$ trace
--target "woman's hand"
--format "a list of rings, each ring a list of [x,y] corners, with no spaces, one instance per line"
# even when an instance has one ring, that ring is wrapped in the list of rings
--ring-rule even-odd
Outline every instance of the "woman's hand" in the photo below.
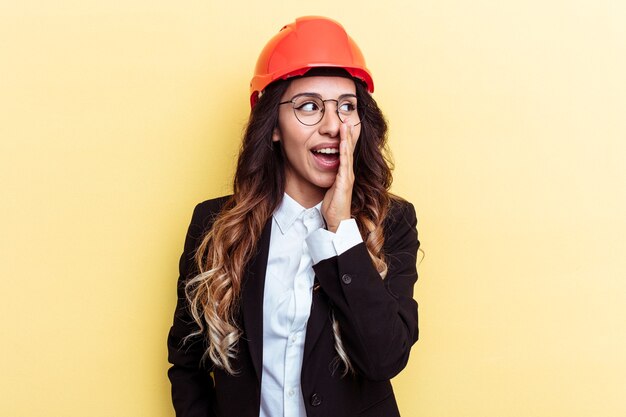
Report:
[[[341,221],[351,217],[351,200],[354,181],[353,160],[353,154],[356,140],[353,137],[353,126],[345,123],[340,126],[340,162],[335,182],[326,192],[322,205],[322,214],[325,220],[328,230],[335,233]]]

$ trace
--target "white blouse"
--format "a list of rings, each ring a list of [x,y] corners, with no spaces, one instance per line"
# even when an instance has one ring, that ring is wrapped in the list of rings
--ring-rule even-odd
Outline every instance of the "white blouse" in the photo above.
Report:
[[[263,365],[261,387],[261,402],[260,417],[307,417],[300,385],[300,381],[307,322],[310,314],[314,276],[313,265],[322,260],[341,254],[362,241],[355,219],[342,220],[336,234],[324,229],[324,222],[321,212],[322,202],[307,210],[286,194],[273,215],[268,261],[265,281],[263,307]]]

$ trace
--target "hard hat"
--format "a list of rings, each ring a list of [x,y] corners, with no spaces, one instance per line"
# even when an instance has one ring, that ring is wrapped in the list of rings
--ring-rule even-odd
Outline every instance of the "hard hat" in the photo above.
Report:
[[[374,85],[370,72],[366,67],[364,57],[356,44],[339,23],[329,18],[315,16],[299,17],[293,22],[283,27],[266,45],[258,58],[253,77],[250,84],[251,98],[251,107],[255,104],[261,92],[271,83],[277,80],[303,75],[312,68],[321,67],[343,68],[353,77],[360,79],[365,82],[370,93],[374,91]]]

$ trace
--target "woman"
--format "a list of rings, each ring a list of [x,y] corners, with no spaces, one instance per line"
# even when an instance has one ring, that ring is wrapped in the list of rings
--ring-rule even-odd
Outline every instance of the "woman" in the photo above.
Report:
[[[371,94],[374,84],[359,49],[338,23],[322,17],[306,17],[284,27],[266,46],[258,61],[251,85],[251,113],[239,157],[232,196],[201,202],[194,211],[180,263],[178,303],[168,341],[172,395],[177,416],[295,417],[400,416],[389,380],[405,367],[411,347],[418,339],[417,304],[412,298],[418,245],[414,206],[388,193],[392,174],[385,158],[387,125]]]

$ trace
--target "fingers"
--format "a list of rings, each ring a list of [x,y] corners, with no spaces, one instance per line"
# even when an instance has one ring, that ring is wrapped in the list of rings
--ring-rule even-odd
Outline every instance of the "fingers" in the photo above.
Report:
[[[354,182],[353,159],[354,143],[352,126],[347,124],[341,124],[340,129],[339,160],[339,166],[334,184],[327,190],[322,207],[322,211],[328,228],[331,232],[335,232],[339,224],[342,220],[350,218],[351,210],[351,206],[352,190]]]
[[[347,179],[352,179],[353,175],[353,155],[354,149],[353,126],[345,123],[340,126],[340,165],[338,174],[343,176]]]

